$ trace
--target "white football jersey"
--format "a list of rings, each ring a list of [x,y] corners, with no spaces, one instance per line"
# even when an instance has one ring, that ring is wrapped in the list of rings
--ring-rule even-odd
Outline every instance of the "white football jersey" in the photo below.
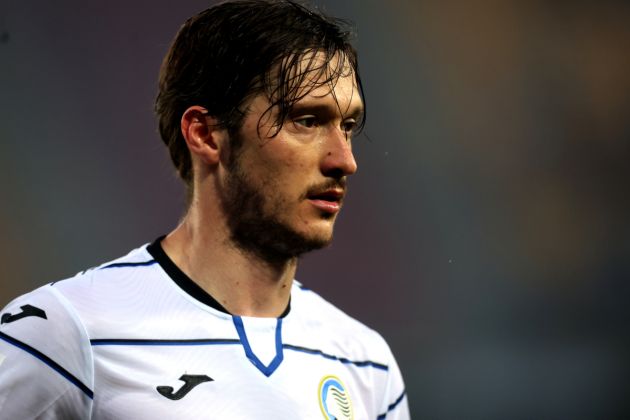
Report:
[[[97,420],[146,419],[409,419],[409,413],[402,376],[389,347],[380,335],[342,312],[313,292],[294,282],[289,306],[281,318],[256,318],[231,315],[180,270],[163,251],[158,241],[130,252],[127,256],[81,273],[72,278],[47,285],[14,300],[0,314],[0,419],[92,419]]]

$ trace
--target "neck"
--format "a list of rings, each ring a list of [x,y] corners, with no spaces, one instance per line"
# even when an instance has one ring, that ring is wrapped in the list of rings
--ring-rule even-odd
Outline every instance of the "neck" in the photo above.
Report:
[[[165,252],[181,270],[232,314],[236,315],[262,317],[278,317],[283,313],[289,303],[291,287],[297,266],[297,258],[282,260],[271,262],[260,256],[242,251],[231,240],[220,214],[215,214],[216,218],[210,218],[193,204],[187,215],[178,227],[163,239],[161,244]]]

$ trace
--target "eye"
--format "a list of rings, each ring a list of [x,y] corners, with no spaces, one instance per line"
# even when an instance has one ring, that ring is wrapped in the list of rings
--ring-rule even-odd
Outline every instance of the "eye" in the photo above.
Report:
[[[311,115],[306,115],[308,116],[301,116],[297,118],[293,119],[293,123],[300,126],[304,127],[309,128],[315,127],[317,125],[317,121],[316,117]]]
[[[354,119],[349,119],[344,121],[343,121],[341,125],[342,130],[347,133],[352,133],[352,131],[356,128],[358,124],[356,120]]]

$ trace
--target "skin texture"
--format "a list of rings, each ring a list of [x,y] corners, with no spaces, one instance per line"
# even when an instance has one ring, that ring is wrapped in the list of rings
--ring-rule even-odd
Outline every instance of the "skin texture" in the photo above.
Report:
[[[222,202],[232,234],[232,239],[241,249],[271,262],[299,256],[305,252],[325,246],[332,240],[333,226],[338,213],[336,206],[326,206],[326,200],[312,201],[327,192],[338,197],[334,197],[340,206],[346,189],[346,177],[354,173],[357,168],[350,147],[351,133],[346,131],[356,122],[356,115],[342,119],[337,118],[339,111],[329,86],[325,85],[313,92],[314,97],[308,97],[298,103],[291,116],[277,136],[250,141],[242,141],[243,146],[230,167]],[[262,96],[258,96],[251,103],[249,116],[245,121],[240,134],[244,140],[256,138],[258,134],[268,132],[273,127],[259,125],[258,117],[268,108],[268,101]],[[344,102],[351,103],[353,83],[352,77],[344,77],[338,81],[336,89],[337,98],[344,98]],[[359,107],[355,101],[355,111]]]
[[[255,96],[248,105],[248,111],[238,135],[241,141],[238,150],[231,150],[230,135],[198,106],[190,107],[182,116],[182,132],[189,148],[193,163],[195,193],[189,210],[179,226],[163,240],[162,245],[166,252],[183,271],[223,305],[232,314],[248,316],[279,316],[289,302],[290,288],[300,254],[327,245],[332,239],[334,225],[346,186],[346,178],[356,172],[357,166],[351,148],[351,131],[362,112],[362,105],[353,74],[348,70],[335,80],[317,87],[296,103],[290,115],[276,135],[273,110],[268,114],[270,102],[265,95]],[[322,199],[321,193],[326,191],[335,195],[336,204]],[[307,79],[305,86],[316,81]]]

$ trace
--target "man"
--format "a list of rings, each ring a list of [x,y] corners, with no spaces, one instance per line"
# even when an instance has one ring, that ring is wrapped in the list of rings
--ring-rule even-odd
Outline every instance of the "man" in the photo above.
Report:
[[[13,301],[0,314],[0,418],[111,419],[201,418],[216,419],[407,419],[409,415],[401,375],[387,344],[379,335],[348,316],[293,280],[299,255],[328,244],[346,191],[346,178],[358,169],[350,147],[353,132],[361,127],[364,113],[356,55],[339,23],[290,1],[256,1],[224,2],[189,19],[180,30],[162,65],[156,108],[161,136],[188,191],[187,215],[171,233],[119,259],[43,287]]]

